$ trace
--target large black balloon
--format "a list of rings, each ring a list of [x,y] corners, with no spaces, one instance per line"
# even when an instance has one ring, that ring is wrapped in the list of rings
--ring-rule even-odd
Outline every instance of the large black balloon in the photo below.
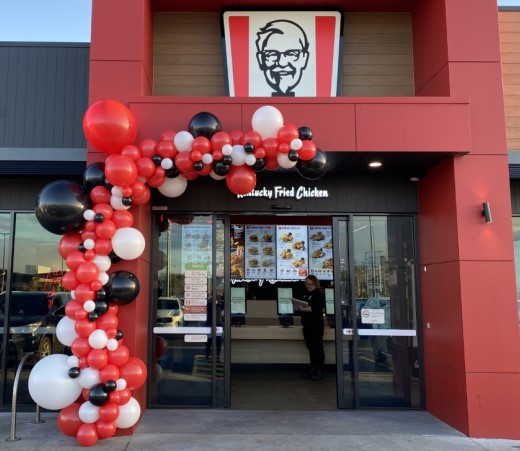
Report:
[[[90,388],[88,396],[90,401],[93,405],[100,406],[106,403],[109,399],[109,393],[105,389],[104,385],[100,383],[95,385]]]
[[[296,163],[297,172],[303,177],[310,180],[314,180],[318,179],[323,176],[326,172],[327,168],[327,158],[325,153],[318,149],[315,157],[311,160],[306,161],[300,160]]]
[[[193,137],[204,136],[209,139],[217,132],[222,130],[221,124],[219,120],[216,116],[211,113],[205,112],[201,112],[192,117],[189,123],[188,131],[192,134]]]
[[[130,303],[136,298],[139,293],[140,287],[139,281],[133,273],[122,270],[110,274],[108,282],[106,286],[107,296],[108,301],[118,305],[125,305]]]
[[[83,216],[84,211],[91,208],[91,204],[90,197],[81,184],[72,181],[64,180],[58,180],[47,185],[41,190],[37,198],[35,211],[36,217],[40,224],[48,231],[55,234],[62,235],[69,232],[76,232],[82,230],[86,222]]]
[[[97,162],[88,166],[85,170],[83,176],[83,184],[88,193],[95,187],[98,186],[104,186],[106,182],[104,171],[105,167],[105,163],[101,162]]]

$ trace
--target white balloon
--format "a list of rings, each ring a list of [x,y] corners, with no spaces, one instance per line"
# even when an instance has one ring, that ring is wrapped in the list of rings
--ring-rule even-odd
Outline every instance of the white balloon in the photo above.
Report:
[[[218,180],[222,180],[226,178],[227,177],[216,174],[214,171],[211,171],[209,175],[210,175],[211,178],[218,181]]]
[[[202,157],[202,162],[205,164],[211,164],[213,161],[213,157],[211,153],[204,153]]]
[[[94,405],[89,401],[85,401],[80,407],[78,413],[79,418],[85,423],[95,423],[99,418],[99,407]]]
[[[283,117],[280,111],[276,108],[272,106],[262,106],[255,111],[252,118],[252,128],[259,133],[264,140],[271,137],[276,138],[279,130],[283,125]]]
[[[118,391],[123,390],[126,388],[127,384],[126,380],[121,378],[116,380],[116,388]]]
[[[96,213],[92,210],[90,209],[88,209],[84,211],[83,216],[85,220],[89,221],[94,219]]]
[[[122,203],[122,197],[112,195],[110,200],[110,204],[114,210],[127,210],[132,206],[127,206]]]
[[[118,348],[119,342],[115,339],[108,339],[106,346],[109,351],[114,351]]]
[[[116,427],[124,429],[134,426],[138,421],[140,417],[141,411],[139,404],[135,398],[131,397],[129,401],[126,404],[119,406],[119,415],[115,422]]]
[[[76,379],[82,388],[89,389],[100,382],[99,370],[92,367],[88,367],[81,370],[78,378]]]
[[[245,164],[247,155],[242,145],[234,145],[232,149],[231,158],[232,156],[232,165],[237,166],[241,166]]]
[[[54,354],[46,357],[39,361],[33,368],[29,375],[28,386],[30,395],[34,402],[44,408],[51,410],[60,410],[72,404],[81,394],[82,388],[77,379],[70,378],[68,374],[69,369],[68,360],[69,356],[62,354]]]
[[[221,150],[223,155],[229,155],[231,154],[233,150],[233,146],[232,146],[229,144],[225,144],[222,148]]]
[[[282,168],[289,169],[295,166],[297,163],[296,161],[292,161],[288,159],[288,154],[281,153],[283,154],[277,154],[277,159],[278,163]]]
[[[192,149],[192,144],[194,139],[192,135],[187,131],[179,131],[175,136],[173,141],[176,148],[179,152],[186,151],[191,151]]]
[[[101,255],[96,255],[91,261],[95,263],[98,268],[99,272],[105,272],[109,270],[111,266],[111,261],[110,257]]]
[[[111,240],[113,250],[115,254],[124,260],[133,260],[139,257],[143,252],[145,248],[145,240],[143,234],[137,229],[130,227],[122,227],[124,228],[117,229]]]
[[[173,160],[169,158],[166,158],[161,161],[161,166],[162,168],[167,170],[173,167]]]
[[[68,366],[72,368],[73,367],[78,367],[79,365],[79,358],[76,356],[73,355],[68,357],[67,362]]]
[[[105,272],[100,272],[98,275],[98,280],[103,284],[101,285],[105,285],[108,283],[109,279],[109,275]]]
[[[106,346],[108,339],[108,337],[105,331],[101,329],[96,329],[90,334],[88,338],[88,342],[91,347],[95,349],[102,349]]]
[[[294,139],[293,139],[290,144],[290,148],[293,150],[299,150],[302,148],[303,144],[302,140],[298,138]]]
[[[94,249],[95,245],[95,241],[92,239],[89,238],[85,240],[83,244],[84,244],[85,249],[91,250]]]
[[[245,163],[249,166],[253,166],[256,162],[257,160],[254,154],[249,154],[246,156]]]
[[[94,301],[92,300],[87,300],[83,305],[84,310],[88,312],[92,312],[95,310],[96,306]]]
[[[166,177],[163,182],[158,188],[159,192],[165,196],[170,198],[177,197],[183,194],[186,190],[188,181],[182,174],[174,178],[170,178]]]
[[[75,327],[76,321],[71,319],[65,315],[56,325],[56,336],[60,343],[66,346],[71,346],[75,339],[79,337],[75,331]]]
[[[123,191],[122,187],[114,186],[113,186],[111,190],[111,194],[114,196],[123,198]]]

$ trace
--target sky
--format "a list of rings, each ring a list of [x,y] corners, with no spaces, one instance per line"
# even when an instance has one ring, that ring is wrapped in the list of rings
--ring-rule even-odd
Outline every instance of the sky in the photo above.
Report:
[[[91,0],[0,0],[0,41],[39,42],[90,42]]]
[[[90,42],[91,0],[0,0],[0,41],[37,42]],[[520,6],[520,0],[498,0],[498,6]]]

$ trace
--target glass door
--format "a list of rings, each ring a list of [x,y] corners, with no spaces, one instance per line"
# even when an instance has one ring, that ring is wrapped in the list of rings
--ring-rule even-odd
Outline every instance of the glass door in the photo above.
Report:
[[[341,311],[342,330],[337,332],[337,343],[341,343],[337,350],[338,363],[338,406],[345,408],[422,408],[418,349],[415,274],[415,252],[413,218],[397,216],[354,216],[349,230],[349,221],[344,218],[334,218],[335,273],[336,293]]]
[[[224,372],[226,351],[224,336],[224,317],[226,293],[224,282],[224,222],[213,215],[184,215],[162,214],[155,217],[159,232],[155,246],[157,250],[154,260],[153,270],[156,283],[153,299],[152,367],[150,398],[151,406],[223,406],[225,402]]]

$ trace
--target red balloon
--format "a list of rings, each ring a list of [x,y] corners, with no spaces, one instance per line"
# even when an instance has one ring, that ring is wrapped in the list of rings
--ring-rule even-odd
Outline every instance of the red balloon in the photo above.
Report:
[[[108,363],[120,367],[124,365],[128,362],[129,358],[129,351],[127,347],[123,345],[119,344],[118,348],[115,350],[107,352],[108,356]]]
[[[96,186],[91,190],[90,195],[90,197],[93,203],[97,204],[98,203],[109,203],[111,198],[111,194],[110,192],[106,187],[102,186]]]
[[[69,254],[73,251],[78,250],[78,247],[83,241],[79,233],[68,233],[64,235],[60,238],[59,249],[59,253],[62,258],[66,259]]]
[[[257,159],[261,159],[265,158],[266,154],[266,152],[264,148],[260,147],[259,148],[255,148],[254,153],[254,154]]]
[[[212,156],[214,161],[218,161],[222,160],[223,156],[224,156],[221,150],[216,150],[212,152]]]
[[[127,403],[130,399],[131,397],[131,393],[130,389],[126,388],[117,392],[119,392],[120,404],[118,405],[123,405]]]
[[[145,187],[145,190],[143,194],[139,196],[133,196],[133,204],[136,205],[143,205],[147,203],[150,199],[151,195],[150,191],[148,187]]]
[[[266,158],[272,157],[276,157],[278,153],[278,141],[274,138],[267,138],[267,139],[263,141],[262,146],[264,149],[266,153]]]
[[[93,206],[92,210],[97,214],[102,214],[104,218],[104,220],[111,219],[112,216],[114,211],[112,207],[109,203],[99,203]]]
[[[192,150],[190,154],[190,157],[193,162],[197,162],[202,160],[202,152],[201,152],[197,150]]]
[[[227,144],[232,145],[233,141],[230,135],[226,132],[222,131],[219,131],[212,135],[212,136],[210,141],[213,152],[216,151],[221,151],[223,146]]]
[[[112,185],[124,187],[128,186],[135,182],[138,174],[138,170],[135,162],[126,156],[118,155],[112,158],[109,163],[105,163],[105,174],[106,178]]]
[[[100,419],[94,423],[96,428],[97,433],[100,439],[104,439],[112,437],[115,433],[117,429],[115,421],[105,421]],[[117,412],[119,415],[119,408]],[[103,407],[105,406],[100,406]]]
[[[266,169],[273,170],[279,167],[279,164],[276,156],[272,157],[270,157],[266,156],[265,161],[265,167]]]
[[[107,351],[100,349],[93,349],[88,353],[87,358],[87,362],[89,366],[97,369],[101,369],[107,364],[108,360]]]
[[[211,148],[211,143],[209,139],[203,136],[199,136],[194,139],[192,146],[192,151],[195,151],[201,153],[199,154],[204,154],[210,152]],[[200,161],[198,160],[193,160],[196,161]]]
[[[252,130],[245,133],[243,139],[244,144],[247,143],[251,143],[254,147],[256,149],[260,147],[262,143],[262,139],[259,133],[253,130]]]
[[[106,314],[101,315],[95,323],[96,323],[97,328],[106,331],[110,329],[117,329],[119,321],[117,315],[114,314],[109,312],[104,313]]]
[[[99,291],[103,286],[103,285],[100,280],[95,280],[91,282],[90,287],[93,291]]]
[[[131,159],[135,162],[136,161],[142,156],[138,147],[134,145],[127,145],[122,149],[120,154],[127,157]]]
[[[78,360],[79,360],[78,367],[81,369],[87,368],[88,367],[87,358],[86,356],[77,356],[79,357]],[[89,396],[88,395],[88,390],[84,390],[87,392],[85,400],[88,400]]]
[[[81,283],[87,284],[98,278],[99,270],[97,265],[93,262],[89,261],[85,261],[79,265],[76,271],[76,276]]]
[[[240,130],[235,130],[229,133],[232,139],[232,145],[236,145],[243,144],[243,132]]]
[[[96,224],[94,221],[90,220],[85,222],[84,230],[89,231],[91,231],[95,230]]]
[[[70,252],[66,259],[66,263],[67,267],[73,271],[77,270],[77,269],[81,264],[85,262],[85,258],[84,253],[79,251],[80,250],[77,250]]]
[[[127,210],[115,210],[112,219],[117,229],[127,227],[131,227],[133,224],[134,219],[132,214]]]
[[[95,241],[98,238],[95,232],[93,231],[84,231],[86,230],[82,231],[81,236],[84,242],[85,241],[88,239],[91,239]]]
[[[290,145],[287,143],[280,143],[278,147],[278,151],[279,153],[288,154],[291,149],[290,150]]]
[[[163,175],[155,175],[155,173],[152,177],[148,178],[147,182],[149,186],[153,187],[157,187],[162,185],[164,182],[165,176]]]
[[[183,172],[182,176],[183,175],[188,181],[194,180],[199,176],[199,172],[193,170],[191,171]]]
[[[121,189],[122,195],[123,197],[127,197],[132,196],[133,192],[131,186],[126,186],[128,187],[124,187]]]
[[[99,255],[103,255],[105,256],[111,253],[112,249],[112,244],[111,240],[107,239],[99,239],[95,242],[95,246],[94,248],[95,252]],[[113,216],[112,220],[115,217]]]
[[[83,309],[79,309],[75,311],[74,315],[76,320],[86,320],[88,315],[88,313]]]
[[[225,179],[229,190],[236,194],[246,194],[250,192],[255,188],[256,184],[256,172],[249,167],[244,165],[245,166],[231,166],[231,168]]]
[[[121,399],[120,395],[120,391],[118,391],[116,390],[109,393],[109,402],[111,402],[117,405],[120,405]]]
[[[191,152],[189,152],[183,151],[185,152],[180,152],[176,155],[175,160],[175,165],[181,172],[185,172],[192,171],[193,169],[193,162],[191,159]]]
[[[205,176],[208,175],[212,172],[213,168],[212,164],[204,164],[203,169],[199,171],[198,170],[198,174],[201,176]]]
[[[116,224],[112,221],[110,219],[106,219],[101,223],[97,224],[96,229],[96,233],[99,238],[106,239],[111,239],[115,233],[116,231]]]
[[[109,154],[120,152],[123,147],[134,142],[137,135],[137,127],[135,119],[130,110],[123,104],[115,100],[108,99],[99,101],[90,106],[83,117],[83,127],[84,133],[88,141],[96,148]]]
[[[173,129],[167,129],[161,134],[160,139],[162,141],[173,141],[174,137],[175,137],[176,133]]]
[[[70,291],[75,290],[79,283],[80,283],[76,276],[76,275],[75,271],[67,271],[62,277],[62,285],[66,290]]]
[[[114,304],[110,303],[112,304],[109,304],[108,312],[115,314],[117,314],[119,309],[118,305]]]
[[[94,250],[89,249],[84,252],[85,260],[89,261],[93,259],[96,256],[96,252],[95,254]]]
[[[99,374],[100,382],[104,384],[108,381],[111,380],[116,381],[120,376],[119,368],[116,365],[108,363],[104,367],[99,370]]]
[[[162,140],[158,143],[157,148],[157,154],[161,156],[164,160],[164,158],[168,158],[173,159],[177,153],[177,149],[175,147],[173,143],[173,140]]]
[[[138,197],[144,194],[146,190],[146,186],[142,181],[138,180],[137,180],[131,185],[132,191],[132,196]]]
[[[78,310],[83,310],[83,304],[73,299],[66,304],[65,309],[65,313],[68,318],[75,320],[76,318],[74,313]]]
[[[135,357],[131,357],[124,365],[119,368],[120,372],[120,377],[126,380],[127,384],[127,389],[132,390],[136,389],[143,385],[146,380],[147,374],[147,369],[145,364],[139,358]]]
[[[72,437],[76,437],[77,432],[79,428],[83,423],[79,417],[79,413],[80,403],[74,403],[62,409],[59,414],[57,419],[57,423],[58,427],[62,433],[68,436]]]
[[[99,438],[96,428],[95,424],[91,423],[84,423],[78,429],[76,437],[79,444],[83,446],[92,446],[96,444]]]
[[[139,144],[139,148],[143,157],[146,157],[151,159],[157,152],[156,151],[157,144],[155,140],[148,138],[149,139],[145,139]]]
[[[76,356],[79,357],[86,357],[88,354],[92,349],[88,342],[88,338],[82,337],[77,337],[73,342],[71,346],[72,353]]]
[[[79,337],[81,337],[88,338],[88,337],[96,328],[96,322],[90,321],[87,319],[80,319],[82,320],[77,320],[74,326],[76,332]]]
[[[298,157],[302,160],[307,161],[311,160],[316,156],[317,150],[316,145],[311,141],[307,140],[303,140],[302,142],[302,146],[298,151]]]
[[[95,298],[95,293],[91,290],[90,285],[86,284],[80,284],[76,287],[75,294],[75,299],[79,302],[83,304],[85,301],[90,300],[94,300]]]
[[[152,158],[145,157],[141,157],[136,163],[138,174],[140,176],[147,178],[151,177],[154,174],[155,170],[155,165],[151,159]]]
[[[291,124],[284,124],[278,131],[277,138],[280,143],[283,143],[290,144],[293,139],[295,139],[299,138],[299,134],[298,129],[295,125]]]

